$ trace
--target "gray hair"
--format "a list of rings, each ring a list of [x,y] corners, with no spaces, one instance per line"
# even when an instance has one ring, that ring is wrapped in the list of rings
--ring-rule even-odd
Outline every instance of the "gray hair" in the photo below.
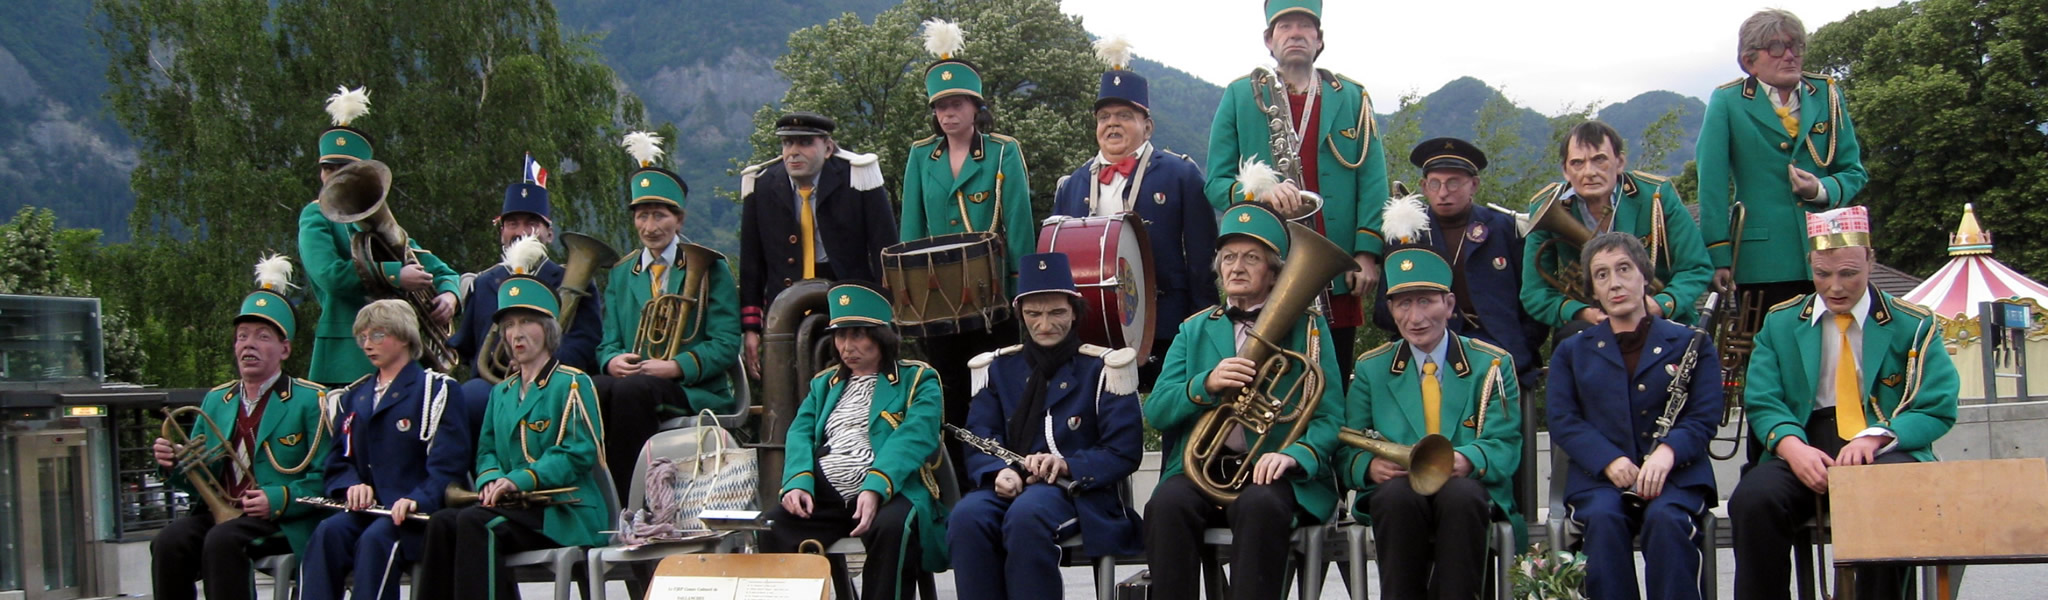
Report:
[[[1642,275],[1646,284],[1654,276],[1647,251],[1639,239],[1626,232],[1611,231],[1597,236],[1587,243],[1581,251],[1580,264],[1585,266],[1586,290],[1594,290],[1590,265],[1592,258],[1601,253],[1612,250],[1620,250]]]
[[[1749,73],[1748,62],[1771,41],[1780,35],[1788,35],[1790,41],[1796,45],[1804,45],[1807,39],[1807,34],[1802,21],[1793,13],[1780,9],[1772,8],[1759,11],[1744,21],[1739,30],[1737,59],[1738,65],[1745,73]]]
[[[1269,247],[1260,242],[1258,246],[1270,274],[1276,276],[1284,269],[1286,259]],[[1211,272],[1215,274],[1215,284],[1218,289],[1224,288],[1224,273],[1222,265],[1223,256],[1220,252],[1212,255]],[[1218,249],[1222,246],[1221,240],[1219,240]]]
[[[360,336],[374,330],[382,330],[388,335],[396,337],[407,346],[413,360],[417,360],[422,356],[424,349],[418,326],[418,317],[412,306],[405,301],[393,299],[386,299],[372,302],[359,311],[353,324],[353,335]]]
[[[560,346],[563,334],[560,324],[558,320],[543,313],[528,309],[516,309],[502,315],[497,321],[501,329],[506,321],[516,319],[530,319],[540,324],[543,329],[543,350],[551,356]]]

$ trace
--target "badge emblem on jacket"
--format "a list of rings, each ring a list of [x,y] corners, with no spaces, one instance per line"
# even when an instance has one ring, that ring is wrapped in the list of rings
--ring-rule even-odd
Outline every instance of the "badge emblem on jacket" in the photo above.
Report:
[[[399,432],[409,432],[412,427],[411,420],[402,418],[396,422],[396,427]]]

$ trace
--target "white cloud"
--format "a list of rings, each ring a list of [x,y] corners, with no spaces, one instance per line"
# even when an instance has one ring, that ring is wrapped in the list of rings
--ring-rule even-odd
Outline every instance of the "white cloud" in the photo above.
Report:
[[[1364,83],[1385,112],[1408,90],[1426,94],[1459,77],[1474,76],[1504,91],[1521,105],[1554,114],[1573,104],[1621,102],[1643,92],[1662,89],[1704,99],[1715,86],[1742,75],[1733,58],[1737,31],[1742,20],[1767,5],[1726,2],[1587,0],[1572,3],[1481,0],[1432,0],[1424,2],[1387,2],[1372,0],[1325,0],[1326,50],[1318,64]],[[1136,54],[1192,73],[1221,85],[1270,60],[1262,43],[1263,13],[1257,0],[1175,0],[1142,2],[1095,0],[1061,0],[1064,11],[1081,17],[1089,31],[1098,35],[1124,34],[1132,39]],[[1879,0],[1787,0],[1770,5],[1797,13],[1811,31],[1858,11],[1890,4]]]

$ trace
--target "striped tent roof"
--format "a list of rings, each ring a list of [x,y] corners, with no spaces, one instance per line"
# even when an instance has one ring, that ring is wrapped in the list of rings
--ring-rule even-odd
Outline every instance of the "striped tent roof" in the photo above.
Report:
[[[2040,304],[2048,305],[2048,287],[2021,274],[1992,257],[1992,235],[1981,228],[1971,205],[1966,204],[1958,229],[1951,237],[1950,251],[1951,261],[1904,297],[1908,301],[1927,307],[1939,316],[1955,320],[1962,320],[1976,316],[1980,302],[2011,298],[2031,299]]]

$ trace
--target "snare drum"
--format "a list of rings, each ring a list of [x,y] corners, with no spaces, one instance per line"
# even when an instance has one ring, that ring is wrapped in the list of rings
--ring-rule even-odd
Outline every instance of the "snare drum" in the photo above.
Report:
[[[1011,311],[1006,286],[1009,269],[1001,238],[994,233],[980,232],[943,235],[892,245],[882,250],[881,255],[885,285],[893,295],[894,322],[904,335],[915,337],[942,336],[991,327],[1009,318]]]
[[[1134,212],[1121,215],[1077,218],[1058,216],[1047,219],[1041,229],[1037,244],[1037,252],[1060,252],[1068,255],[1077,289],[1090,305],[1088,313],[1081,315],[1077,324],[1081,341],[1111,348],[1135,348],[1139,356],[1148,356],[1154,339],[1157,299],[1150,244],[1140,218]]]

